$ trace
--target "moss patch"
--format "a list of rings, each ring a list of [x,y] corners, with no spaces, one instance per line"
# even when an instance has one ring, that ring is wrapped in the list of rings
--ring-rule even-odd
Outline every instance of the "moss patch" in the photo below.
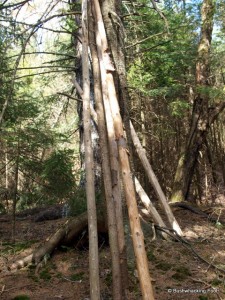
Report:
[[[154,263],[157,259],[155,255],[154,254],[153,250],[152,249],[147,252],[147,256],[148,260],[153,262],[154,260]]]
[[[40,273],[39,277],[41,278],[39,279],[42,279],[46,281],[49,281],[51,278],[52,277],[48,269],[46,268],[47,269],[43,269]]]
[[[19,295],[15,297],[14,296],[13,300],[30,300],[30,297],[26,295]]]
[[[6,242],[7,243],[2,243],[3,249],[1,251],[2,253],[7,254],[12,254],[23,251],[24,250],[28,248],[37,241],[23,241],[21,242],[16,243],[12,243]]]
[[[220,279],[216,278],[211,281],[212,286],[217,286],[221,284],[222,282]]]
[[[178,281],[182,281],[186,279],[189,276],[191,276],[191,273],[189,269],[183,266],[181,266],[175,269],[176,272],[173,276],[172,274],[172,278]]]
[[[70,277],[70,279],[73,281],[78,281],[82,280],[84,276],[84,272],[78,272],[80,273],[72,274]]]
[[[167,271],[171,269],[172,267],[172,265],[167,262],[162,261],[160,262],[156,265],[157,269],[164,270],[162,271]]]

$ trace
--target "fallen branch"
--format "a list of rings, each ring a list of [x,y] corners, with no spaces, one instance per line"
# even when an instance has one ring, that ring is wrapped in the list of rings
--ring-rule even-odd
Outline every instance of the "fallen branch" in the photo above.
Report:
[[[19,269],[25,267],[31,263],[33,263],[36,265],[41,262],[42,259],[47,255],[51,255],[51,254],[57,246],[61,245],[62,244],[66,244],[71,243],[72,240],[87,226],[87,214],[86,212],[75,218],[67,220],[50,238],[46,239],[45,243],[36,249],[35,249],[33,253],[17,261],[9,266],[8,269],[12,271],[13,270]]]
[[[154,226],[158,229],[166,233],[177,241],[182,243],[183,246],[187,249],[191,251],[195,256],[196,257],[201,261],[209,266],[209,268],[211,267],[216,270],[221,271],[219,272],[225,273],[225,269],[223,269],[208,261],[200,255],[197,252],[193,247],[187,240],[182,237],[178,235],[176,231],[172,229],[164,227],[161,227],[157,225]]]
[[[194,213],[202,216],[206,218],[211,222],[214,223],[218,223],[218,222],[224,225],[225,223],[223,220],[219,220],[219,217],[214,217],[207,213],[203,211],[198,207],[191,205],[188,203],[184,201],[180,201],[182,202],[174,202],[169,203],[171,207],[180,207],[180,208],[188,210]]]

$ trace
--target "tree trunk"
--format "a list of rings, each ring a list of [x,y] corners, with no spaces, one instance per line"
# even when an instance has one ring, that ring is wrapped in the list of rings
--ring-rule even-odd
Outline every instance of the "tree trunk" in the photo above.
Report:
[[[176,171],[175,176],[173,187],[172,194],[170,198],[170,202],[174,203],[177,202],[183,201],[182,184],[183,175],[184,161],[184,154],[181,154],[181,156],[179,159]]]
[[[125,38],[125,30],[121,18],[121,10],[122,6],[120,0],[110,0],[102,2],[102,10],[103,18],[107,36],[108,43],[113,60],[116,72],[113,73],[114,81],[116,89],[120,110],[121,115],[123,120],[126,132],[127,142],[128,147],[130,154],[130,161],[133,169],[132,142],[129,123],[129,107],[130,99],[128,91],[126,74],[125,55],[125,48],[124,44]]]
[[[99,147],[99,138],[96,126],[96,116],[92,108],[94,105],[94,91],[92,74],[90,72],[90,101],[92,105],[91,108],[91,115],[93,122],[91,122],[91,133],[94,161],[95,183],[95,187],[97,192],[101,192],[101,187],[102,182],[101,175],[101,163]],[[83,80],[82,77],[82,50],[81,39],[77,37],[82,37],[81,19],[79,15],[75,15],[75,23],[77,29],[73,30],[72,37],[73,37],[74,49],[76,57],[75,62],[76,77],[73,81],[73,83],[77,93],[82,100],[83,94],[82,85]],[[79,148],[81,171],[82,169],[80,180],[80,188],[84,188],[85,184],[85,170],[84,155],[85,157],[84,148],[84,139],[83,116],[83,108],[82,101],[83,100],[77,102],[77,111],[79,118],[79,133],[80,139],[79,143],[80,149]],[[76,11],[76,5],[80,5],[80,1],[76,0],[71,0],[71,11]],[[88,69],[91,69],[90,64]]]
[[[20,141],[18,141],[17,144],[16,160],[15,167],[14,184],[13,193],[13,197],[12,214],[12,239],[13,243],[15,243],[15,239],[16,225],[16,208],[18,193],[18,185],[19,169],[19,165],[20,147]]]
[[[99,268],[98,245],[97,223],[97,219],[95,197],[95,186],[94,163],[92,143],[91,134],[91,126],[90,103],[90,85],[89,68],[88,45],[88,15],[87,0],[83,0],[82,5],[82,60],[83,82],[83,111],[84,133],[85,160],[86,180],[86,194],[87,202],[88,218],[89,240],[89,263],[90,285],[90,296],[92,300],[99,300],[100,298]]]
[[[9,185],[9,166],[8,149],[7,143],[6,141],[5,152],[5,187],[6,193],[5,197],[6,203],[6,211],[9,212],[9,199],[8,195]]]
[[[208,107],[209,98],[206,92],[199,90],[209,86],[210,64],[210,50],[212,35],[213,26],[214,6],[214,0],[204,0],[202,6],[202,10],[201,14],[202,18],[201,37],[198,47],[198,54],[196,68],[196,84],[199,91],[198,91],[194,101],[192,115],[191,124],[187,143],[184,156],[184,161],[183,170],[181,175],[182,189],[174,191],[180,195],[180,202],[188,198],[190,187],[194,173],[200,149],[201,149],[206,137],[208,129],[210,125],[209,121],[210,117]],[[174,195],[171,196],[174,198]]]

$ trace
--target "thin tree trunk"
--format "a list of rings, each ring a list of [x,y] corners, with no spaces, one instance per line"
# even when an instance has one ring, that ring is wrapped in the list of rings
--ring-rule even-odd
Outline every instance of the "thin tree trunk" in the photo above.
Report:
[[[217,131],[219,146],[219,150],[217,150],[218,155],[220,164],[220,169],[222,173],[223,179],[223,183],[225,186],[225,163],[224,165],[225,159],[225,155],[224,144],[225,142],[222,137],[225,136],[224,128],[222,124],[221,128],[218,127],[220,126],[215,126],[217,127]]]
[[[184,201],[182,189],[183,183],[182,181],[183,177],[184,159],[184,154],[181,154],[180,158],[179,159],[176,171],[175,176],[172,193],[170,198],[170,202],[174,203],[176,202],[180,202]]]
[[[142,110],[144,109],[141,105],[141,128],[142,142],[142,146],[144,151],[146,152],[146,129],[145,125],[146,127],[145,112]]]
[[[139,277],[142,295],[144,300],[153,300],[154,298],[150,275],[149,276],[148,262],[145,249],[143,233],[141,228],[136,198],[135,192],[134,185],[130,168],[128,154],[125,140],[123,136],[122,120],[116,120],[115,125],[119,125],[116,131],[118,140],[120,161],[125,194],[128,210],[131,231],[134,249]]]
[[[114,74],[114,82],[116,87],[117,95],[119,100],[120,110],[123,117],[127,136],[128,144],[130,140],[129,125],[128,117],[129,118],[128,110],[127,106],[129,102],[128,100],[129,96],[127,91],[126,74],[125,66],[124,49],[124,39],[121,34],[124,28],[119,16],[119,11],[121,7],[121,1],[115,0],[109,0],[101,2],[102,14],[105,30],[109,47],[109,50],[112,55],[116,71]],[[123,287],[128,288],[127,272],[125,263],[123,257],[126,257],[125,243],[124,230],[122,230],[123,224],[121,221],[123,217],[122,212],[122,199],[120,196],[120,201],[116,201],[116,209],[118,232],[118,236],[120,252],[121,269],[123,282]],[[113,189],[120,190],[120,175],[118,172],[118,177],[117,184],[113,186]],[[113,18],[115,18],[120,22],[120,26],[113,26],[114,23]],[[132,161],[132,152],[131,147],[129,147],[130,155],[131,153],[130,161]],[[121,191],[119,193],[121,196]]]
[[[209,116],[208,105],[209,99],[207,95],[203,95],[199,91],[195,98],[193,107],[191,125],[187,144],[185,152],[184,164],[182,180],[183,185],[182,190],[183,199],[182,200],[187,199],[189,192],[200,149],[201,149],[206,137],[207,132],[210,125],[209,120]],[[198,47],[198,54],[196,68],[196,84],[200,87],[204,87],[209,86],[210,64],[210,51],[212,35],[214,10],[215,6],[214,4],[214,0],[204,0],[202,6],[202,19],[201,38]]]
[[[129,115],[129,111],[130,97],[128,91],[126,74],[125,57],[125,48],[124,44],[125,36],[125,30],[122,21],[120,17],[121,9],[121,0],[109,0],[102,2],[102,12],[108,43],[109,48],[112,55],[113,60],[116,72],[113,73],[114,82],[115,86],[120,109],[120,113],[122,117],[126,133],[127,145],[129,150],[130,158],[130,163],[132,171],[134,171],[133,160],[133,152],[131,135],[129,123],[130,118]]]
[[[208,129],[218,115],[224,108],[225,103],[222,103],[209,114],[208,105],[209,99],[206,94],[202,95],[199,91],[194,100],[190,130],[184,156],[184,161],[183,170],[181,176],[181,187],[179,191],[180,197],[180,201],[187,199],[195,169],[199,153],[205,141]],[[204,0],[202,6],[202,19],[201,38],[198,47],[198,54],[196,68],[196,84],[202,88],[209,86],[210,64],[210,52],[213,24],[214,6],[214,0]]]
[[[117,282],[117,284],[113,284],[113,293],[118,296],[114,297],[121,297],[122,293],[122,287],[118,283],[120,278],[119,251],[117,244],[118,243],[117,236],[117,229],[116,222],[115,207],[111,208],[107,207],[107,211],[110,210],[108,221],[110,228],[109,233],[110,247],[112,258],[112,264],[113,282]],[[105,112],[107,125],[108,139],[110,152],[110,163],[112,171],[111,172],[112,181],[113,189],[113,198],[118,200],[120,196],[116,197],[115,191],[116,189],[116,183],[119,184],[119,182],[116,169],[118,164],[117,145],[115,139],[114,129],[109,104],[107,108],[106,102],[108,102],[107,97],[107,87],[102,84],[102,94],[104,102],[105,108]],[[82,99],[83,97],[83,91],[79,84],[78,84],[75,79],[74,83],[79,94]],[[101,66],[101,60],[100,62],[100,68]],[[93,112],[94,110],[92,106]],[[106,112],[110,112],[110,114]],[[98,124],[98,119],[97,122]]]
[[[6,198],[6,202],[7,212],[9,212],[9,192],[8,194],[9,190],[9,167],[8,150],[7,143],[6,141],[5,154],[5,182]]]
[[[20,153],[19,142],[18,140],[17,154],[16,158],[15,171],[14,183],[13,196],[12,215],[12,239],[13,243],[15,243],[16,225],[16,208],[18,193],[18,184],[19,166],[19,157]]]
[[[86,190],[87,204],[88,218],[89,240],[89,263],[90,285],[90,295],[92,300],[99,300],[100,298],[99,268],[98,245],[97,223],[97,219],[95,197],[94,172],[94,164],[92,144],[91,133],[91,127],[90,104],[90,90],[89,69],[88,46],[88,25],[87,4],[87,0],[83,0],[82,5],[82,59],[83,81],[83,111],[84,133],[85,157],[86,183]]]
[[[203,195],[203,191],[201,181],[201,176],[200,169],[201,167],[199,163],[198,163],[196,167],[196,185],[197,191],[196,195],[198,200],[201,202],[201,201]],[[192,200],[191,198],[192,202],[196,202],[196,201],[195,196]],[[198,203],[194,203],[196,204]]]
[[[215,186],[217,183],[217,177],[215,171],[215,169],[213,161],[213,157],[211,151],[210,146],[206,138],[205,142],[206,150],[208,161],[211,171],[213,182]]]

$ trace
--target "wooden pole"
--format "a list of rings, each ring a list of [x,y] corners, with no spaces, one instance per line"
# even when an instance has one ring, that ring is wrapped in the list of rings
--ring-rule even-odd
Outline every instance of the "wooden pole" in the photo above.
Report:
[[[106,94],[108,94],[113,121],[119,152],[119,157],[126,200],[127,204],[131,230],[139,278],[143,300],[153,300],[154,298],[152,286],[148,268],[148,263],[145,248],[143,234],[140,223],[135,193],[135,190],[129,163],[128,152],[126,146],[126,142],[123,135],[123,127],[122,120],[120,115],[118,101],[116,95],[115,87],[112,75],[113,67],[111,63],[109,55],[106,35],[104,25],[98,0],[93,0],[96,15],[97,25],[97,34],[100,38],[97,42],[98,51],[101,55],[100,60],[101,61],[102,85],[106,85],[107,89]]]
[[[90,45],[92,60],[94,83],[94,90],[98,121],[98,128],[102,161],[102,167],[104,184],[106,200],[110,247],[112,259],[113,294],[113,299],[124,299],[125,293],[123,293],[122,284],[121,272],[125,267],[126,262],[120,254],[119,239],[120,235],[124,235],[123,223],[122,216],[116,215],[116,204],[121,203],[121,194],[119,187],[120,182],[118,181],[119,173],[118,155],[117,144],[116,144],[112,118],[110,119],[111,114],[105,114],[104,110],[103,101],[106,103],[108,102],[107,86],[101,84],[101,73],[100,71],[101,65],[98,58],[95,38],[93,30],[95,24],[90,17],[90,29],[89,33],[90,39]],[[125,243],[123,237],[123,245],[122,250],[124,254]],[[105,104],[105,108],[109,108],[109,105]],[[125,281],[129,281],[127,280],[123,271]],[[127,288],[123,284],[123,288]]]
[[[119,110],[119,105],[117,100],[115,87],[114,85],[113,78],[111,73],[107,73],[107,79],[108,87],[110,98],[109,97],[113,117],[116,136],[119,152],[119,156],[126,201],[127,203],[131,231],[138,272],[140,283],[143,300],[147,300],[154,299],[153,291],[152,287],[151,280],[149,273],[147,256],[145,251],[144,238],[140,222],[135,192],[135,189],[132,177],[129,160],[129,154],[124,136],[122,119]]]
[[[140,183],[138,179],[135,176],[135,185],[136,191],[139,196],[142,203],[150,214],[151,214],[152,217],[154,222],[158,225],[162,227],[166,227],[166,226],[164,222],[154,206],[146,193]]]
[[[88,217],[89,239],[89,263],[90,285],[90,294],[91,300],[100,300],[99,268],[98,245],[97,220],[95,197],[94,176],[94,164],[92,144],[91,135],[91,127],[90,104],[90,88],[89,69],[88,46],[88,29],[87,6],[87,0],[83,0],[82,5],[82,59],[83,81],[83,111],[84,133],[85,160],[86,180],[86,189],[87,205]]]
[[[153,187],[163,207],[168,219],[170,225],[172,229],[173,229],[181,236],[183,235],[182,231],[179,225],[174,216],[165,196],[158,181],[157,177],[156,177],[148,160],[145,152],[137,135],[134,129],[132,122],[130,122],[131,132],[132,139],[138,155],[141,161],[149,180]]]

